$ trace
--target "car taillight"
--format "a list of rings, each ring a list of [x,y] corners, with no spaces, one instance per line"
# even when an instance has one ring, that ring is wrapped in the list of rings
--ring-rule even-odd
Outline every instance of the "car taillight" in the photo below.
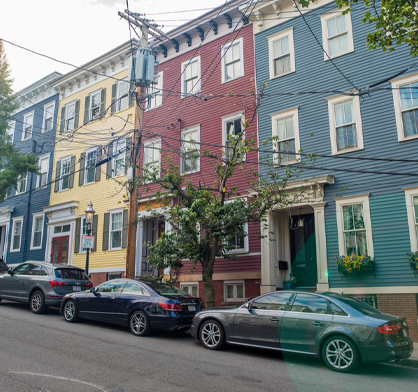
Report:
[[[49,281],[50,284],[52,288],[60,286],[65,286],[68,285],[64,282],[56,281]]]
[[[87,285],[87,287],[93,287],[92,281],[91,283],[90,281]]]
[[[158,304],[162,309],[170,311],[181,311],[182,309],[181,305],[177,304],[165,303],[158,303]]]
[[[379,333],[383,335],[393,335],[398,333],[401,331],[402,327],[398,325],[384,325],[377,328]]]

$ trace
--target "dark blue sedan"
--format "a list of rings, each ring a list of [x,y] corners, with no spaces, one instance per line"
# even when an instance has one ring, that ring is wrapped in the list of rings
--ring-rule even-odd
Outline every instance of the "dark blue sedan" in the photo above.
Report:
[[[67,322],[75,322],[79,318],[87,319],[116,324],[129,327],[132,333],[138,336],[144,336],[150,334],[153,329],[175,331],[185,331],[190,328],[195,313],[203,309],[203,303],[201,299],[193,297],[173,285],[159,281],[150,281],[126,279],[115,279],[104,283],[97,287],[85,292],[67,294],[61,302],[61,312]]]

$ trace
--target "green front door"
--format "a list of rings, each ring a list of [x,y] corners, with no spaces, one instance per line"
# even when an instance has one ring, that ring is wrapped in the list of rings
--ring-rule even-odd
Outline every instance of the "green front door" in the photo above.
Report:
[[[317,281],[317,270],[316,247],[314,214],[301,215],[304,219],[304,223],[303,227],[299,227],[295,230],[291,230],[291,247],[292,273],[297,280],[296,287],[316,287]]]

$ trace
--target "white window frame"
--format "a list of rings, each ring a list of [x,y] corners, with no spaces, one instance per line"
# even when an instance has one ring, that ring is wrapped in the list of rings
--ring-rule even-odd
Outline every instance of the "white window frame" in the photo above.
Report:
[[[117,210],[109,211],[109,243],[108,250],[111,251],[122,250],[123,238],[123,213],[124,209],[119,209]],[[112,247],[112,216],[119,213],[121,213],[122,219],[122,226],[120,230],[121,232],[121,246],[119,247]]]
[[[199,282],[181,282],[180,285],[180,289],[184,291],[185,291],[184,288],[187,287],[196,287],[197,289],[197,297],[199,297]],[[191,293],[188,294],[192,295]]]
[[[88,185],[92,184],[96,182],[96,168],[94,165],[94,180],[90,182],[87,182],[88,174],[88,170],[87,163],[88,165],[88,160],[87,158],[89,153],[95,152],[95,164],[97,163],[97,159],[98,153],[97,147],[95,147],[87,150],[86,150],[85,154],[84,173],[84,180],[83,185]]]
[[[354,151],[364,150],[362,123],[361,111],[360,106],[360,96],[349,96],[343,95],[341,96],[333,97],[327,99],[328,103],[328,109],[330,129],[332,155],[336,155],[348,153]],[[357,136],[357,140],[358,146],[339,151],[337,147],[337,137],[334,105],[337,104],[348,101],[353,101],[353,113],[356,126]]]
[[[241,280],[231,280],[229,281],[225,281],[223,282],[224,292],[224,302],[238,302],[245,301],[245,281]],[[226,286],[229,285],[233,285],[233,292],[234,298],[227,298],[227,293]],[[241,298],[237,298],[237,285],[239,285],[242,284],[243,286],[243,297]]]
[[[69,187],[65,189],[62,188],[63,180],[63,173],[62,169],[63,167],[63,163],[68,161],[69,163],[70,172],[68,174],[69,177],[71,174],[71,155],[70,157],[66,157],[61,159],[61,165],[59,185],[59,190],[60,192],[70,190],[68,189],[72,189]]]
[[[295,55],[294,44],[293,31],[293,27],[292,27],[271,36],[266,39],[268,39],[269,55],[269,69],[270,79],[274,79],[282,77],[291,73],[295,72],[296,68],[295,67]],[[277,41],[287,37],[289,38],[289,47],[290,61],[291,71],[287,72],[280,75],[275,75],[274,58],[273,44]]]
[[[50,160],[50,154],[46,154],[44,155],[39,157],[38,160],[38,165],[40,173],[40,174],[37,175],[36,186],[36,188],[39,188],[41,185],[41,174],[42,176],[41,167],[41,161],[48,159],[47,167],[48,168],[46,174],[47,179],[46,184],[42,187],[44,188],[47,186],[48,182],[49,169],[50,163],[49,158]]]
[[[200,92],[201,92],[201,58],[202,57],[198,56],[182,63],[181,66],[181,97],[182,99],[186,98],[190,94],[196,94]],[[185,90],[185,73],[186,73],[185,69],[187,66],[191,66],[191,64],[196,61],[197,61],[198,67],[197,84],[194,84],[196,90],[194,93],[190,93],[186,91]]]
[[[11,120],[13,121],[8,121],[8,127],[7,131],[6,131],[8,135],[9,135],[11,139],[11,143],[15,142],[14,141],[14,137],[16,124],[16,120]]]
[[[89,121],[95,121],[99,119],[100,117],[100,109],[102,102],[101,103],[102,94],[101,96],[102,89],[98,90],[97,90],[91,93],[90,92],[89,98],[90,96],[89,103]],[[95,95],[99,95],[100,99],[98,116],[94,117],[92,115],[93,106],[92,108],[93,99],[93,96],[97,96]]]
[[[148,156],[146,149],[150,148],[151,147],[158,148],[159,160],[158,173],[158,177],[156,178],[159,178],[161,174],[161,140],[162,139],[158,138],[157,139],[153,139],[149,140],[144,143],[144,169],[151,163],[146,161]],[[153,161],[156,162],[158,161]]]
[[[12,229],[11,236],[10,253],[15,253],[20,252],[21,248],[22,239],[23,225],[24,218],[25,217],[21,216],[12,219]],[[20,236],[19,247],[18,249],[14,249],[13,247],[14,241],[14,234],[16,222],[21,222]]]
[[[189,143],[181,142],[181,149],[182,153],[181,156],[180,173],[183,174],[191,174],[195,173],[200,172],[200,155],[199,156],[197,159],[197,168],[196,170],[188,171],[183,171],[183,158],[184,160],[183,154],[185,154],[186,150],[184,149],[184,145],[187,144],[191,144],[195,146],[197,151],[198,152],[195,153],[200,154],[200,129],[200,125],[194,127],[192,127],[181,131],[181,139],[184,140],[185,135],[195,132],[197,132],[197,136],[196,140],[192,143]]]
[[[410,234],[411,252],[418,252],[418,243],[416,231],[415,214],[414,205],[413,201],[414,197],[418,197],[418,187],[404,189],[406,200],[406,204],[408,220],[408,225]]]
[[[356,204],[363,204],[364,223],[365,223],[368,256],[374,258],[373,234],[372,229],[370,208],[370,204],[369,200],[370,194],[360,195],[356,196],[346,197],[335,199],[336,207],[337,224],[338,232],[339,255],[346,255],[344,236],[343,206],[350,206]]]
[[[396,79],[390,81],[392,85],[392,89],[394,104],[398,137],[398,141],[401,142],[416,139],[418,138],[418,134],[406,137],[405,135],[403,122],[402,117],[401,101],[401,97],[399,88],[405,85],[418,82],[418,73],[404,77]]]
[[[25,177],[25,191],[23,192],[21,192],[18,190],[19,186],[20,181],[21,183],[22,178],[20,175],[18,181],[15,191],[15,195],[20,195],[26,193],[28,190],[28,180],[29,174],[27,173]]]
[[[25,114],[23,119],[23,123],[22,136],[21,140],[24,141],[31,139],[33,135],[34,131],[34,116],[35,112],[33,111],[32,111]],[[33,118],[32,119],[32,122],[31,127],[32,127],[30,136],[25,138],[25,129],[27,126],[29,117]]]
[[[151,95],[150,101],[148,107],[147,106],[147,111],[155,109],[161,107],[163,103],[163,85],[164,71],[160,71],[153,80],[157,79],[157,84],[152,84],[149,89],[149,93],[155,95],[153,96]]]
[[[244,248],[237,249],[233,249],[226,252],[228,254],[241,254],[248,253],[249,251],[249,225],[246,221],[243,225],[243,230],[246,234],[244,237]],[[225,203],[226,204],[233,202],[236,199],[232,199],[230,200],[226,200]],[[243,199],[247,201],[247,200],[248,199],[244,198]]]
[[[348,45],[348,50],[340,53],[336,55],[332,56],[330,54],[327,23],[328,20],[338,16],[343,13],[345,9],[337,9],[325,14],[320,16],[322,29],[322,37],[323,47],[326,53],[324,53],[324,61],[328,61],[331,57],[331,59],[339,57],[354,51],[353,31],[352,26],[351,16],[351,12],[345,14],[345,21],[347,29]]]
[[[117,83],[116,90],[116,112],[124,111],[130,107],[129,105],[129,87],[130,87],[127,79],[123,79]],[[119,98],[127,93],[121,95],[120,90],[120,86],[122,85],[127,85],[128,87],[128,92],[127,90],[128,96],[126,97],[125,97],[127,100],[127,105],[125,108],[121,108],[121,104],[122,100]]]
[[[124,166],[126,165],[127,145],[127,140],[125,139],[120,139],[114,142],[113,141],[113,145],[112,172],[112,178],[120,177],[125,175],[125,169],[123,173],[123,174],[116,175],[116,166],[118,158],[118,157],[123,155]],[[116,148],[121,145],[123,145],[124,143],[124,151],[117,155],[115,155],[116,153]]]
[[[225,146],[228,140],[227,129],[227,122],[235,120],[239,118],[241,119],[241,130],[243,127],[242,123],[245,123],[245,113],[242,111],[237,113],[223,117],[222,118],[222,145]],[[243,133],[243,140],[247,139],[246,138],[246,130],[244,130]],[[227,158],[227,150],[225,147],[223,155]],[[246,155],[244,155],[242,161],[246,161]]]
[[[77,101],[72,101],[74,102],[67,103],[65,106],[65,116],[64,127],[63,132],[70,132],[74,131],[75,127],[76,109],[76,105]],[[68,116],[69,108],[71,107],[74,106],[74,117],[72,117],[73,120],[73,124],[71,129],[68,128]]]
[[[277,125],[277,121],[283,119],[290,117],[293,117],[294,134],[295,142],[295,147],[296,153],[300,152],[300,135],[299,122],[298,115],[299,107],[291,109],[271,115],[272,123],[272,136],[278,138],[279,135]],[[280,162],[279,145],[279,141],[273,141],[273,149],[274,153],[273,162],[277,165],[288,165],[300,162],[300,155],[294,155],[293,159],[285,162]]]
[[[225,45],[221,48],[222,68],[222,83],[227,83],[234,80],[238,79],[244,76],[244,54],[243,43],[243,39],[242,37],[232,42],[230,42]],[[239,46],[240,56],[240,74],[234,78],[228,79],[226,79],[226,63],[225,61],[226,57],[226,53],[232,46],[236,46],[237,45]]]
[[[44,213],[42,212],[40,213],[36,213],[32,214],[32,229],[30,246],[30,250],[33,250],[42,249],[43,238],[44,226]],[[42,217],[42,225],[40,245],[35,247],[33,244],[35,232],[34,230],[35,228],[35,222],[37,218]]]
[[[53,130],[55,113],[55,101],[54,101],[44,105],[43,123],[42,126],[42,133],[48,132]],[[48,130],[45,127],[47,118],[50,118],[46,116],[50,114],[51,116],[52,124],[52,128]]]

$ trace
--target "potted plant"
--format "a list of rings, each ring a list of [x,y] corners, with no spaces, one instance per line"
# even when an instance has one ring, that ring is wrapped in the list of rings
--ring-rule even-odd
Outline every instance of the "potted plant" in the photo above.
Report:
[[[337,263],[339,273],[346,275],[356,275],[362,272],[367,271],[375,271],[375,262],[370,256],[366,255],[359,256],[354,254],[350,254],[352,255],[344,256],[344,255],[337,257],[336,263]]]
[[[412,252],[408,253],[408,256],[411,269],[416,273],[418,272],[418,251],[416,252]]]
[[[296,284],[297,281],[295,277],[291,274],[290,274],[288,279],[285,279],[283,283],[283,289],[286,290],[290,290],[294,288]]]

